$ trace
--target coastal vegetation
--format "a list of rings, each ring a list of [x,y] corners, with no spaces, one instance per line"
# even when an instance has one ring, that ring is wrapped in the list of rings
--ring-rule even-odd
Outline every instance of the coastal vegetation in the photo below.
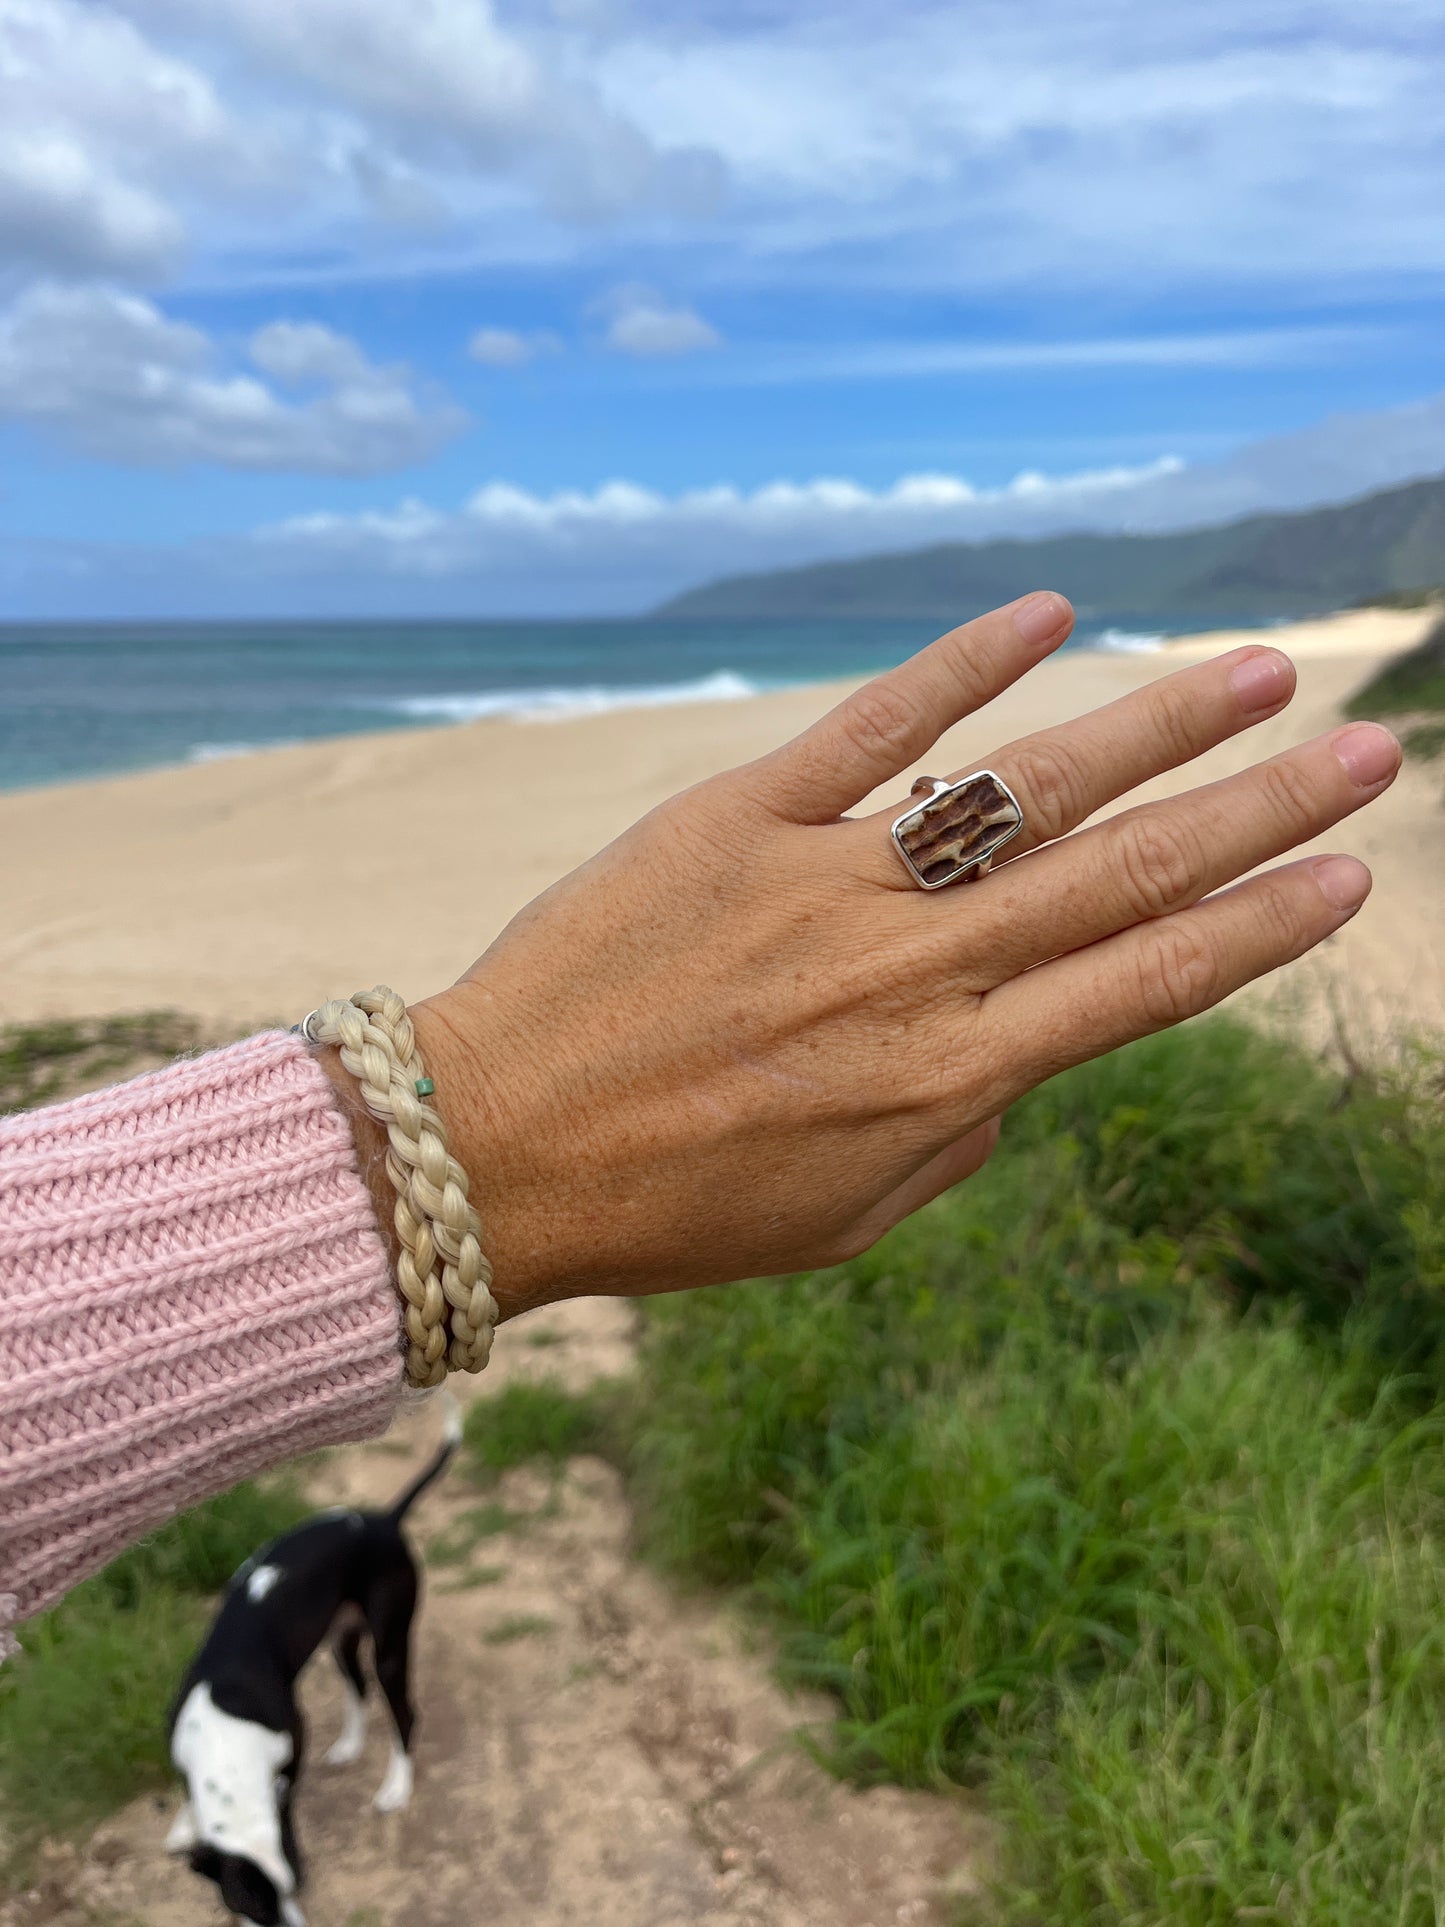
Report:
[[[975,1790],[998,1821],[999,1881],[977,1919],[1063,1927],[1264,1920],[1335,1927],[1438,1920],[1445,1905],[1445,1746],[1438,1713],[1445,1693],[1445,1134],[1438,1057],[1407,1052],[1385,1073],[1334,1072],[1280,1039],[1218,1017],[1065,1075],[1015,1108],[991,1166],[849,1266],[647,1305],[637,1384],[575,1409],[571,1438],[618,1457],[631,1482],[643,1548],[680,1583],[736,1590],[773,1633],[784,1678],[831,1693],[837,1720],[808,1744],[849,1779]],[[509,1388],[495,1413],[508,1460],[563,1436],[565,1393]]]
[[[1445,1737],[1445,1081],[1434,1049],[1401,1047],[1383,1066],[1334,1068],[1279,1036],[1219,1015],[1061,1076],[1014,1108],[992,1164],[857,1260],[833,1270],[647,1303],[635,1376],[576,1398],[557,1384],[514,1384],[467,1415],[467,1468],[485,1495],[510,1465],[601,1452],[623,1467],[635,1503],[639,1549],[678,1583],[732,1592],[770,1633],[783,1677],[827,1692],[836,1717],[805,1742],[843,1777],[957,1791],[984,1802],[997,1823],[997,1880],[966,1919],[1054,1927],[1435,1921],[1445,1909]],[[165,1704],[212,1593],[242,1556],[296,1515],[296,1486],[267,1481],[178,1520],[26,1629],[24,1656],[0,1673],[0,1809],[11,1848],[88,1821],[162,1775]],[[493,1497],[462,1522],[479,1544],[502,1509]]]
[[[1421,756],[1435,756],[1445,751],[1445,614],[1443,613],[1415,648],[1389,661],[1353,698],[1348,710],[1352,716],[1407,718],[1403,739],[1408,750]]]
[[[1072,534],[1033,539],[941,544],[922,549],[715,581],[667,602],[658,615],[703,620],[899,617],[958,620],[960,611],[995,607],[1040,584],[1068,592],[1081,618],[1176,620],[1185,616],[1251,624],[1266,616],[1322,612],[1403,594],[1412,600],[1445,574],[1445,475],[1335,505],[1291,514],[1256,515],[1213,526],[1156,534],[1118,535]]]

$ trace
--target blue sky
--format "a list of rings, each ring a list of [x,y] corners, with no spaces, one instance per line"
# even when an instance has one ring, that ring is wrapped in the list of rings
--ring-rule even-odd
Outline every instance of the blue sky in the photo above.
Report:
[[[0,7],[0,616],[613,610],[635,608],[708,575],[921,542],[1075,527],[1157,527],[1327,499],[1445,468],[1445,126],[1445,20],[1435,0],[1223,0],[1205,9],[1111,0],[937,6],[638,0],[5,0]]]

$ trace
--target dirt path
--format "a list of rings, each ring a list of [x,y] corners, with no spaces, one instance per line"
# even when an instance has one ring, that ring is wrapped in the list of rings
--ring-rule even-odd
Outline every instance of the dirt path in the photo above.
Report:
[[[510,1473],[493,1496],[449,1479],[418,1507],[413,1539],[428,1552],[428,1592],[417,1629],[418,1782],[410,1812],[380,1817],[369,1806],[387,1757],[382,1721],[375,1717],[359,1764],[327,1769],[319,1758],[340,1728],[341,1695],[329,1662],[315,1665],[304,1681],[312,1750],[299,1801],[299,1830],[311,1867],[305,1907],[310,1927],[471,1927],[491,1922],[540,1927],[874,1927],[947,1921],[951,1900],[973,1890],[987,1835],[982,1821],[962,1805],[885,1789],[860,1794],[834,1785],[791,1740],[798,1726],[826,1717],[825,1703],[784,1698],[740,1625],[719,1610],[680,1602],[628,1557],[629,1514],[615,1471],[598,1460],[575,1459],[559,1484],[530,1469]],[[48,1855],[38,1887],[12,1909],[7,1927],[220,1927],[224,1917],[201,1883],[160,1851],[175,1800],[144,1798],[103,1826],[83,1849]],[[510,1375],[555,1376],[574,1386],[624,1369],[631,1352],[630,1312],[595,1300],[555,1307],[503,1332],[492,1369],[469,1396],[492,1397]],[[333,1455],[316,1479],[318,1500],[384,1501],[433,1447],[438,1419],[426,1410],[403,1419],[388,1440]]]

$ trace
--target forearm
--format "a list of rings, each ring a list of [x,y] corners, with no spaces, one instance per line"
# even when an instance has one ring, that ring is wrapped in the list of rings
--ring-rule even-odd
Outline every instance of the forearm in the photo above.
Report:
[[[384,1430],[401,1391],[400,1318],[387,1255],[348,1119],[316,1058],[296,1037],[272,1032],[100,1093],[0,1121],[0,1588],[10,1620],[27,1617],[177,1510],[304,1451]]]

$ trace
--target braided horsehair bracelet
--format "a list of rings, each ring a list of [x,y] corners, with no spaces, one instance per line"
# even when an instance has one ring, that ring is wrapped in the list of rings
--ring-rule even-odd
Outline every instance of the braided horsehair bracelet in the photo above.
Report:
[[[406,1377],[413,1386],[427,1388],[442,1384],[449,1371],[479,1372],[488,1362],[498,1310],[491,1293],[492,1268],[481,1247],[479,1214],[468,1199],[468,1176],[449,1150],[445,1123],[428,1100],[436,1088],[425,1070],[404,1001],[393,990],[379,986],[346,999],[332,999],[309,1014],[295,1029],[311,1043],[338,1046],[341,1064],[357,1082],[367,1111],[387,1132],[386,1172],[397,1192],[394,1221],[399,1245],[396,1276],[405,1303]]]

